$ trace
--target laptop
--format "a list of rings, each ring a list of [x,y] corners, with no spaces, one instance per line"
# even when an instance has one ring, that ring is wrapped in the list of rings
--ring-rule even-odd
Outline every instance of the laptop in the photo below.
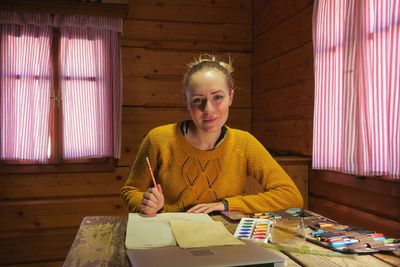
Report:
[[[150,267],[154,266],[173,267],[190,267],[223,266],[285,266],[286,260],[274,253],[262,247],[251,241],[246,240],[241,240],[246,244],[244,245],[217,246],[202,248],[198,248],[184,249],[177,246],[163,247],[143,249],[130,249],[126,251],[131,266],[136,267]]]

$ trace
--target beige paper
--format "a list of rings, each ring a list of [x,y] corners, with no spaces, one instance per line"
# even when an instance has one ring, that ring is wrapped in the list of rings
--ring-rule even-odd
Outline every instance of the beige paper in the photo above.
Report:
[[[213,221],[209,215],[205,214],[179,213],[161,213],[151,217],[147,217],[137,213],[129,213],[125,243],[127,249],[173,246],[177,245],[169,223],[170,219],[174,219],[188,221]]]
[[[222,222],[212,221],[193,222],[178,220],[170,220],[170,225],[176,241],[181,248],[193,248],[213,246],[232,245],[239,245],[244,243],[233,236],[225,227]]]

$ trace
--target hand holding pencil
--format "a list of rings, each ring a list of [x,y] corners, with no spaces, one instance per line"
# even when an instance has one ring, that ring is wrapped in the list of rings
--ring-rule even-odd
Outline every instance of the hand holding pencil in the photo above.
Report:
[[[149,215],[153,215],[157,213],[164,205],[164,196],[163,196],[161,187],[158,183],[157,185],[152,168],[148,157],[146,157],[146,160],[152,180],[154,187],[149,188],[143,195],[142,201],[141,204],[141,210],[144,214]]]

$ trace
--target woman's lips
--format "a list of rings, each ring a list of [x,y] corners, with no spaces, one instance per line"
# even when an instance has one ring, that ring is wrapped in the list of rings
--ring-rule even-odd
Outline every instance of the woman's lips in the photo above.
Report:
[[[209,123],[213,122],[214,121],[218,119],[216,118],[207,118],[203,119],[204,122]]]

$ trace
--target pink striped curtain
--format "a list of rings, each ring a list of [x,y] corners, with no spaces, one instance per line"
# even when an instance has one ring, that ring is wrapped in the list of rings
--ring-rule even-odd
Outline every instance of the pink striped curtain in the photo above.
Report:
[[[0,159],[26,161],[44,163],[48,162],[50,155],[50,100],[53,83],[53,72],[51,48],[53,27],[60,28],[61,39],[60,44],[60,76],[62,108],[63,159],[114,157],[118,158],[120,154],[120,138],[122,77],[119,35],[122,30],[122,19],[112,18],[69,16],[8,12],[0,11],[1,38],[0,49],[1,54],[0,99]]]
[[[394,0],[314,0],[313,29],[315,85],[314,126],[313,149],[313,168],[338,171],[355,175],[372,176],[381,176],[400,179],[400,27],[400,1]]]
[[[119,33],[122,29],[122,19],[73,16],[55,16],[55,23],[60,27],[61,39],[60,51],[62,64],[60,69],[62,106],[63,157],[67,159],[86,158],[93,158],[109,156],[120,157],[120,130],[121,102],[121,71]]]
[[[41,14],[23,14],[11,13],[1,11],[0,16],[1,42],[0,47],[0,69],[1,73],[0,84],[0,159],[26,161],[46,162],[48,158],[49,136],[50,98],[52,82],[52,62],[50,58],[50,51],[52,35],[52,20],[49,15]]]

